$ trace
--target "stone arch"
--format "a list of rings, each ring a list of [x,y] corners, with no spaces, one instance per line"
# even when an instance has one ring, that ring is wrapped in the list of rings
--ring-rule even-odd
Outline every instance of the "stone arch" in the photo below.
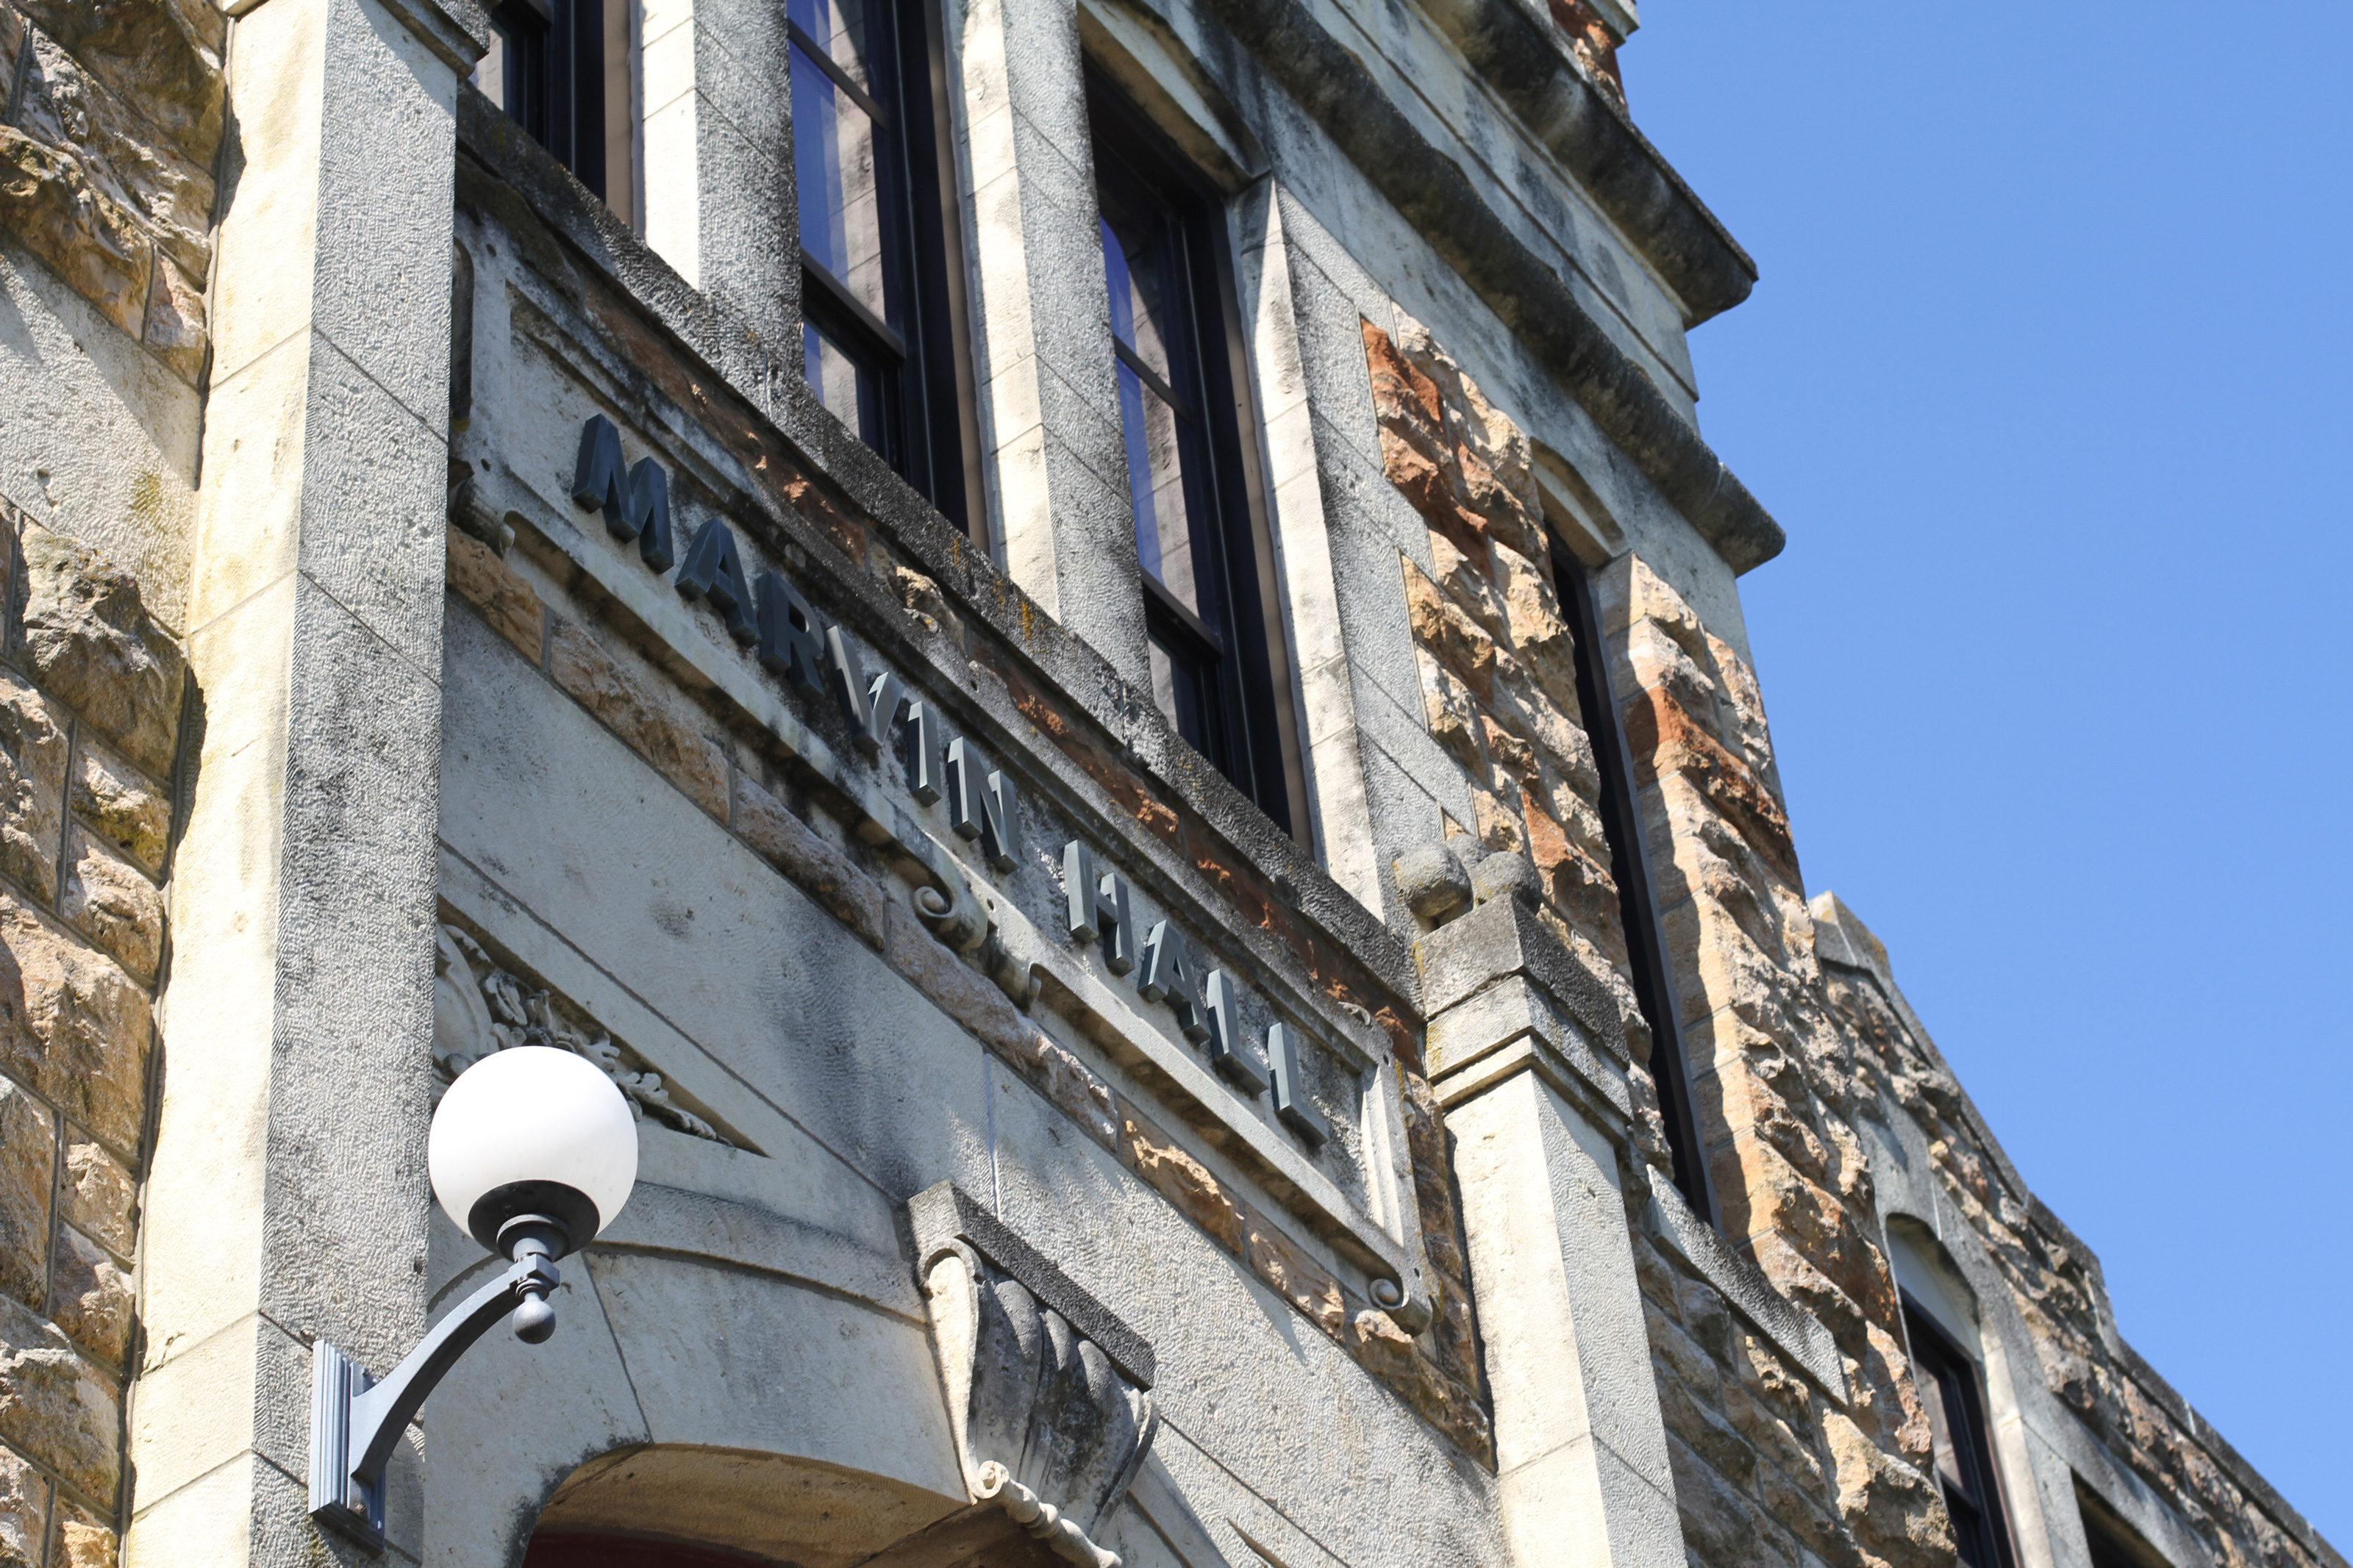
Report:
[[[934,1563],[968,1568],[1027,1568],[1055,1561],[1034,1542],[1006,1531],[997,1510],[968,1510],[962,1501],[891,1478],[854,1471],[805,1458],[678,1445],[655,1445],[615,1451],[588,1460],[560,1482],[533,1527],[523,1568],[750,1568],[771,1564],[802,1568],[851,1568],[881,1559],[897,1568]],[[958,1550],[973,1525],[984,1528],[994,1547],[977,1557]]]

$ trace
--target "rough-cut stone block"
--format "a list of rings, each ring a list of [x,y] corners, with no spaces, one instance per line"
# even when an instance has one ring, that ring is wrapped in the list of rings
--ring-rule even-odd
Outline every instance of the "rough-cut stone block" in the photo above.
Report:
[[[35,680],[112,740],[129,761],[160,780],[171,773],[185,665],[180,648],[144,611],[136,581],[90,549],[44,529],[25,530],[25,654]]]
[[[34,1466],[16,1455],[0,1449],[0,1568],[39,1568],[47,1531],[51,1485]],[[71,1561],[52,1556],[53,1564]]]
[[[59,1215],[123,1257],[130,1257],[135,1237],[133,1221],[137,1187],[127,1166],[97,1144],[90,1142],[69,1142],[65,1155],[63,1182],[59,1195]]]
[[[146,347],[192,386],[200,383],[209,345],[206,307],[199,275],[193,275],[173,257],[159,248],[155,253],[155,264],[142,340]]]
[[[201,0],[27,0],[19,8],[119,97],[136,105],[163,142],[195,167],[209,168],[222,132],[224,100],[221,66],[227,31],[224,14]]]
[[[447,585],[477,608],[490,626],[536,666],[541,658],[544,613],[540,596],[529,583],[509,569],[503,560],[483,542],[452,530],[448,536]]]
[[[59,275],[66,284],[135,340],[143,334],[148,301],[152,243],[126,209],[90,185],[79,162],[67,153],[38,142],[12,127],[0,127],[0,225]]]
[[[116,1568],[119,1542],[115,1531],[92,1511],[68,1498],[59,1498],[55,1509],[48,1568]]]
[[[132,1279],[101,1247],[69,1226],[59,1228],[48,1310],[51,1320],[87,1353],[110,1365],[121,1365],[129,1338],[133,1303]]]
[[[941,1008],[992,1048],[1008,1056],[1027,1043],[1035,1027],[1016,1010],[998,986],[964,963],[956,954],[924,930],[911,912],[893,901],[885,905],[884,954],[892,966]]]
[[[1123,1099],[1120,1103],[1124,1160],[1145,1181],[1227,1249],[1239,1255],[1245,1249],[1243,1209],[1207,1167]]]
[[[1032,1026],[1027,1039],[999,1053],[1021,1076],[1105,1149],[1116,1152],[1120,1143],[1115,1098],[1108,1083],[1052,1037]]]
[[[45,1304],[55,1165],[56,1131],[53,1114],[18,1085],[0,1079],[0,1291],[37,1310]]]
[[[1305,1251],[1252,1209],[1245,1219],[1246,1257],[1254,1273],[1337,1342],[1345,1343],[1348,1319],[1346,1300],[1337,1280]]]
[[[858,868],[844,852],[825,840],[772,795],[741,773],[736,776],[733,826],[744,842],[879,952],[885,946],[885,899],[879,885]]]
[[[103,747],[86,739],[78,749],[70,779],[70,805],[90,828],[124,851],[153,876],[160,876],[167,852],[172,807],[167,795]]]
[[[90,1498],[113,1498],[121,1471],[119,1385],[75,1352],[60,1330],[12,1303],[0,1303],[0,1437],[52,1469],[70,1486]]]
[[[728,812],[730,763],[723,749],[650,694],[577,624],[558,620],[552,635],[548,673],[565,691],[712,816],[724,822]]]
[[[26,73],[18,125],[38,140],[75,153],[88,179],[121,206],[137,215],[163,248],[200,280],[208,264],[208,235],[215,194],[208,163],[195,163],[160,136],[140,109],[90,74],[51,38],[37,33]]]
[[[0,893],[0,1068],[35,1088],[119,1154],[128,1157],[138,1148],[143,1119],[146,1070],[153,1035],[149,999],[118,965],[47,923],[17,901]]]
[[[61,718],[38,691],[10,671],[0,669],[0,869],[43,900],[55,897],[62,824],[68,743]]]
[[[162,945],[163,903],[159,890],[136,866],[114,847],[76,823],[69,829],[66,873],[59,898],[59,914],[87,933],[94,942],[142,982],[153,981]]]

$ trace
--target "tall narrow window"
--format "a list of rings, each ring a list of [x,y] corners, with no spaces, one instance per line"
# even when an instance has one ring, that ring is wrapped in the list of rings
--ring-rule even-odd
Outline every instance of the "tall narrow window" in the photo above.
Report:
[[[1577,691],[1600,778],[1599,813],[1609,844],[1637,1002],[1653,1037],[1650,1062],[1672,1158],[1674,1184],[1696,1214],[1713,1225],[1717,1218],[1681,1036],[1677,995],[1668,964],[1659,908],[1649,873],[1630,753],[1603,661],[1599,610],[1591,581],[1574,559],[1556,542],[1550,554],[1559,597],[1574,639]]]
[[[954,305],[961,291],[937,136],[933,25],[921,0],[787,0],[797,185],[803,276],[804,374],[824,405],[963,529],[976,513],[965,459]]]
[[[473,75],[478,87],[600,199],[608,199],[608,183],[617,186],[624,216],[628,216],[628,22],[630,0],[504,0],[491,10],[492,44]],[[607,128],[620,133],[617,148]]]
[[[1119,399],[1156,703],[1183,738],[1289,832],[1291,795],[1269,645],[1269,612],[1250,519],[1236,372],[1229,348],[1230,308],[1221,204],[1132,108],[1091,77],[1089,102]]]
[[[1988,1438],[1982,1388],[1977,1364],[1906,1292],[1904,1299],[1905,1321],[1919,1394],[1929,1416],[1936,1475],[1955,1528],[1959,1562],[1966,1568],[2010,1568],[2011,1561]]]

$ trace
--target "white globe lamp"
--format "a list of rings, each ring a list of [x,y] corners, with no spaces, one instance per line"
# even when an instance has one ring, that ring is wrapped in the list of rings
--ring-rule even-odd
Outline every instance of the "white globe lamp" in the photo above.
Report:
[[[433,1119],[428,1142],[428,1166],[435,1194],[450,1219],[491,1251],[514,1260],[533,1252],[556,1260],[594,1238],[619,1213],[634,1185],[638,1156],[638,1124],[622,1092],[596,1066],[568,1051],[546,1047],[516,1047],[487,1055],[459,1076],[447,1090]],[[517,1308],[517,1335],[535,1343],[553,1330],[553,1309],[534,1295]]]

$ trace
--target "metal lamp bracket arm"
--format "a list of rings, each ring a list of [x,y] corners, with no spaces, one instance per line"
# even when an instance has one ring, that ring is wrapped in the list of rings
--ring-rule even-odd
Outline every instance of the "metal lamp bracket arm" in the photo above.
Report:
[[[528,1253],[436,1324],[394,1371],[379,1383],[324,1340],[315,1344],[311,1492],[311,1517],[375,1552],[383,1548],[385,1474],[393,1448],[434,1388],[470,1346],[527,1299],[543,1299],[562,1281],[557,1268],[545,1256]]]

